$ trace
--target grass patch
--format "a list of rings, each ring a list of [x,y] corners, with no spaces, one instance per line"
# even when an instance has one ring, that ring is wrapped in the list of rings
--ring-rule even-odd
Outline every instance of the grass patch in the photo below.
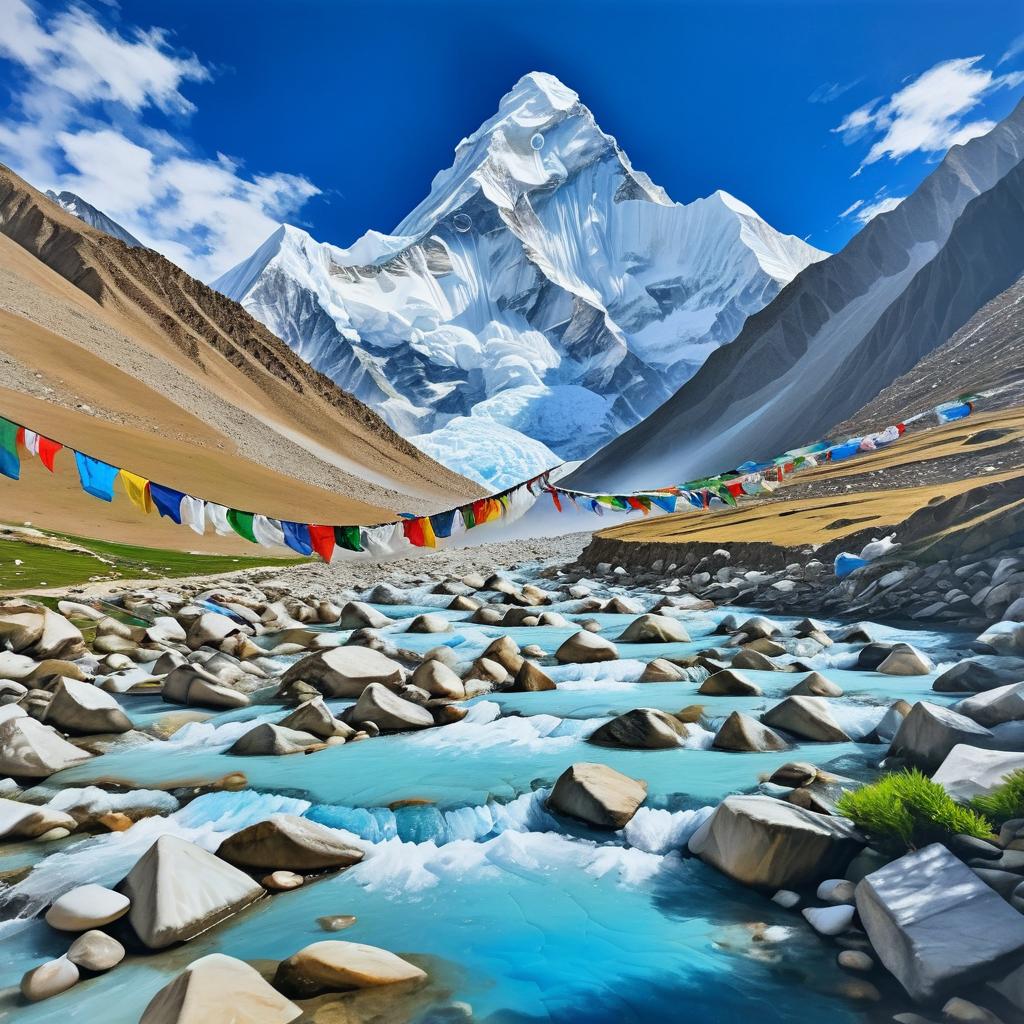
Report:
[[[839,813],[848,817],[881,849],[896,854],[920,848],[934,842],[944,842],[956,834],[964,834],[983,839],[990,838],[993,832],[992,823],[976,810],[958,805],[939,784],[935,783],[916,768],[891,774],[860,789],[844,792],[835,804]]]
[[[31,590],[41,587],[63,587],[86,583],[98,577],[104,580],[137,579],[214,574],[256,567],[284,567],[309,560],[260,556],[209,555],[115,543],[65,535],[52,534],[85,550],[72,551],[0,536],[0,590],[9,591]]]
[[[1018,769],[1008,774],[1004,779],[1003,783],[989,794],[975,797],[970,803],[973,809],[989,818],[999,826],[1010,820],[1024,818],[1024,769]]]

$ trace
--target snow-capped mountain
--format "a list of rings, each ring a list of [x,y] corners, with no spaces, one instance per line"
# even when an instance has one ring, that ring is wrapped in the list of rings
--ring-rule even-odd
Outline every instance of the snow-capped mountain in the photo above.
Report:
[[[767,304],[799,271],[827,255],[772,228],[743,203],[722,191],[681,206],[632,164],[575,94],[550,75],[532,72],[502,99],[497,114],[457,146],[453,166],[437,175],[427,198],[388,236],[370,231],[347,250],[315,240],[305,232],[285,224],[248,259],[215,281],[213,286],[240,302],[305,359],[361,399],[433,457],[484,482],[501,485],[565,459],[583,458],[655,409],[698,369],[711,351],[735,337],[747,317]]]
[[[62,190],[59,194],[47,189],[45,195],[65,210],[91,226],[123,241],[131,247],[144,249],[145,245],[119,224],[101,211],[74,193]]]

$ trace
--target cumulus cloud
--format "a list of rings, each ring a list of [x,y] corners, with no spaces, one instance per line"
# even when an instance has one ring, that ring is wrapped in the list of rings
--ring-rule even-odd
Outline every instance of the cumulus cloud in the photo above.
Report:
[[[95,14],[77,5],[47,16],[24,0],[0,0],[0,57],[16,68],[12,110],[0,125],[0,158],[38,187],[75,192],[124,225],[133,235],[207,281],[249,254],[283,220],[293,216],[319,189],[304,176],[279,172],[252,174],[230,155],[198,153],[181,127],[196,107],[182,89],[211,79],[211,72],[194,54],[177,49],[165,30],[134,28],[124,34],[101,23]]]
[[[886,100],[879,97],[853,111],[833,130],[848,144],[867,138],[875,139],[854,176],[860,174],[863,168],[884,158],[897,161],[912,153],[939,153],[989,131],[995,123],[983,118],[968,119],[968,115],[996,90],[1015,87],[1024,82],[1024,72],[998,75],[979,65],[980,55],[941,62],[910,81]]]

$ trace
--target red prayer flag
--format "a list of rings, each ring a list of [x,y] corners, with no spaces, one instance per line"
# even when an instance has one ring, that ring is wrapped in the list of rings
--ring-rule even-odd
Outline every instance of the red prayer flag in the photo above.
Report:
[[[325,562],[330,562],[335,545],[334,527],[322,525],[309,525],[310,542],[313,548]]]
[[[39,436],[38,455],[42,463],[51,473],[54,472],[54,461],[55,455],[64,447],[59,443],[44,437]]]
[[[734,481],[726,484],[726,489],[735,499],[745,494],[744,493],[741,481]]]
[[[404,535],[410,544],[419,547],[425,546],[425,540],[422,519],[418,518],[403,520],[402,525]]]

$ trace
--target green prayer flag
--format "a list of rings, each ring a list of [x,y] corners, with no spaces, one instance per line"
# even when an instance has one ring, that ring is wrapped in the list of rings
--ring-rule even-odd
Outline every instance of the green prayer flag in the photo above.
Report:
[[[19,429],[19,425],[0,417],[0,474],[16,480],[20,478],[20,461],[17,449],[17,436]]]
[[[343,549],[359,552],[363,550],[361,542],[361,529],[357,526],[335,526],[334,531],[336,545]]]
[[[253,531],[253,526],[254,514],[233,509],[228,509],[226,515],[227,521],[235,533],[254,544],[258,543]]]
[[[476,523],[472,505],[467,505],[459,508],[463,518],[465,527],[468,529],[475,527]]]

